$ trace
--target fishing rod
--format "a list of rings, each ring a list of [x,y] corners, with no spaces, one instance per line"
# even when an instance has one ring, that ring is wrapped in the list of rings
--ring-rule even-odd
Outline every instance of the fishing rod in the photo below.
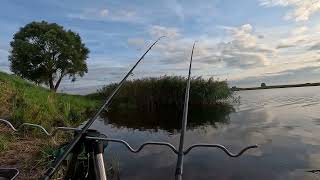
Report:
[[[110,106],[112,101],[114,97],[119,91],[122,86],[132,72],[140,62],[145,56],[160,39],[164,37],[165,36],[161,36],[153,43],[139,59],[135,64],[124,77],[102,106],[101,106],[91,119],[88,121],[74,138],[68,145],[65,150],[51,165],[45,173],[43,177],[39,178],[42,180],[46,180],[51,178],[56,171],[58,167],[62,164],[63,160],[66,159],[68,155],[83,137],[89,128],[102,112]]]
[[[184,106],[183,113],[181,130],[179,147],[177,164],[176,167],[175,178],[176,180],[180,180],[182,179],[183,169],[184,149],[184,141],[185,133],[187,125],[188,110],[189,98],[190,87],[190,83],[191,77],[190,79],[191,74],[191,70],[192,66],[193,55],[195,44],[197,42],[194,42],[192,49],[190,60],[188,76],[186,89],[185,92]]]

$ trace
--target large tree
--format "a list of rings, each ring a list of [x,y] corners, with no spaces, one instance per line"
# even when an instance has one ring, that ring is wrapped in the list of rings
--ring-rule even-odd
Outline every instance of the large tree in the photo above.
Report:
[[[15,34],[12,42],[11,43],[12,50],[8,60],[11,62],[11,71],[21,77],[32,81],[39,84],[45,84],[49,86],[51,90],[57,90],[63,77],[68,76],[74,80],[77,76],[83,76],[87,71],[86,59],[88,58],[89,51],[82,42],[80,35],[70,30],[66,30],[61,26],[55,23],[50,23],[43,21],[41,22],[32,22],[23,27]]]

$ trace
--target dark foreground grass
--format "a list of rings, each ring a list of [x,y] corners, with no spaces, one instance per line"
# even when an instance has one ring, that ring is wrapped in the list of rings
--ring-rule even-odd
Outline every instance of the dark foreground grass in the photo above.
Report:
[[[36,137],[32,135],[27,135],[14,133],[8,128],[0,123],[0,161],[1,167],[12,168],[17,168],[20,172],[20,173],[17,179],[36,179],[42,175],[45,171],[48,165],[53,159],[52,153],[57,147],[52,138],[45,139],[40,137]]]

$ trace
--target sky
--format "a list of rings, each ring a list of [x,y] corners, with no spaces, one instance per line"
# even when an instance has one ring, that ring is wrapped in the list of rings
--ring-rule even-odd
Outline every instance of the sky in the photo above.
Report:
[[[84,43],[90,50],[88,61],[88,73],[82,78],[78,78],[76,83],[65,77],[59,91],[74,93],[85,93],[92,92],[106,84],[119,81],[152,42],[161,36],[166,35],[151,51],[134,72],[130,79],[153,76],[174,75],[186,76],[193,42],[197,41],[195,49],[192,76],[212,77],[221,80],[227,80],[231,86],[235,85],[240,87],[259,86],[262,81],[267,84],[285,84],[309,82],[320,82],[320,0],[190,0],[116,0],[70,0],[66,1],[58,0],[2,0],[0,8],[0,70],[10,72],[8,57],[13,36],[20,28],[33,21],[46,21],[62,25],[65,29],[69,29],[80,34]]]

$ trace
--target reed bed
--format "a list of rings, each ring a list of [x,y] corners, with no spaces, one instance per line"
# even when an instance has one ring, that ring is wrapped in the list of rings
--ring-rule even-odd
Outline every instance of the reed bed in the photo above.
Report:
[[[133,110],[146,111],[150,112],[167,107],[177,108],[182,107],[185,92],[186,78],[181,76],[163,76],[159,77],[153,77],[126,81],[123,86],[123,87],[115,99],[110,110],[116,111],[121,110]],[[190,100],[189,104],[200,106],[213,105],[232,96],[232,92],[228,86],[227,81],[219,81],[212,78],[206,79],[199,77],[195,77],[191,79]],[[97,96],[104,97],[108,96],[117,85],[117,82],[104,87],[98,91],[98,93],[91,96]]]

